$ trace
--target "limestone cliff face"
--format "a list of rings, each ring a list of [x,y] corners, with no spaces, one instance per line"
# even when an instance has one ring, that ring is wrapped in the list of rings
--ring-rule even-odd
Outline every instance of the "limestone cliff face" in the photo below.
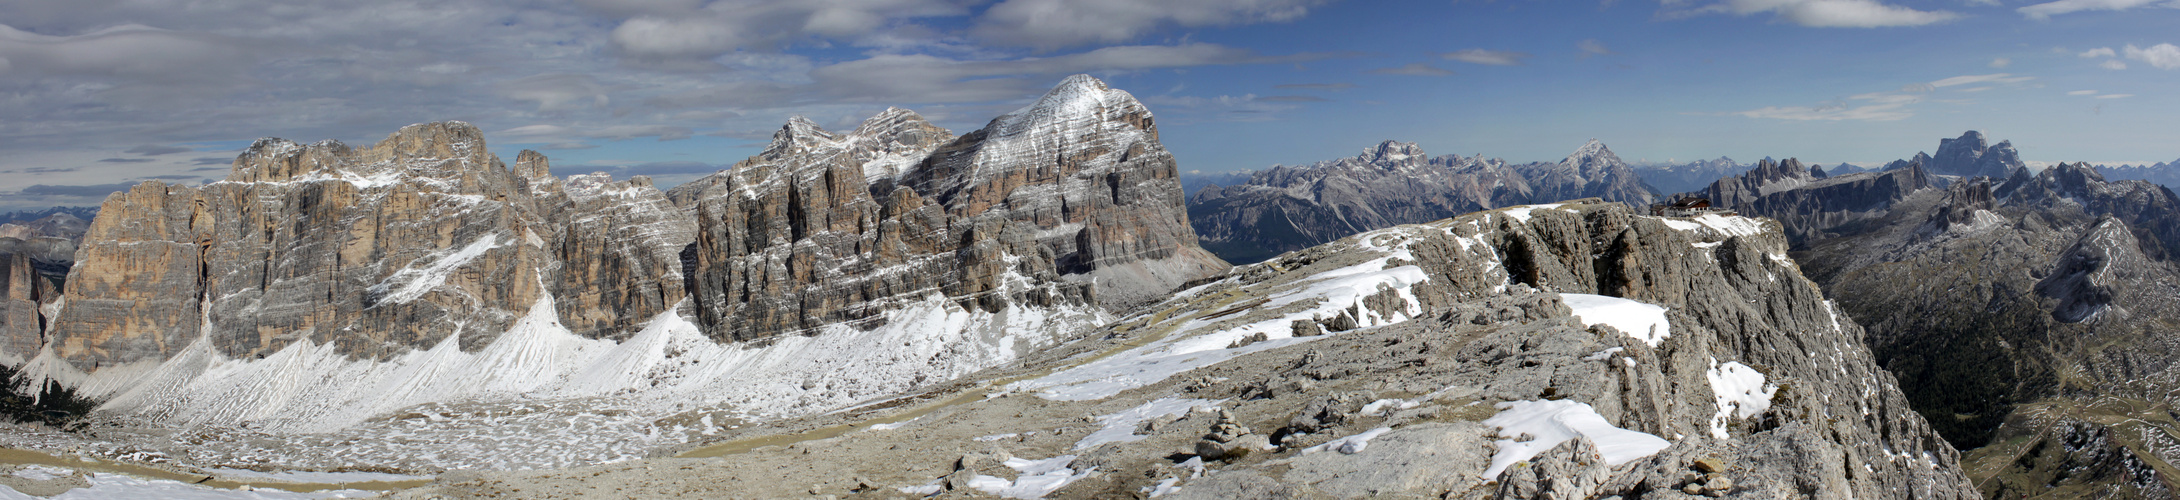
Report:
[[[51,307],[60,295],[54,282],[39,272],[31,253],[10,247],[18,240],[0,238],[0,360],[15,365],[34,356],[43,344],[45,329],[50,319]]]
[[[717,339],[756,340],[842,322],[872,329],[884,311],[939,295],[967,307],[995,311],[1007,304],[1093,303],[1116,309],[1144,302],[1183,283],[1225,269],[1225,263],[1198,248],[1183,211],[1174,161],[1158,142],[1151,115],[1129,95],[1086,76],[1071,77],[1035,103],[958,138],[906,110],[890,109],[848,133],[834,134],[798,117],[780,130],[765,151],[726,171],[677,189],[672,197],[694,210],[699,229],[690,264],[699,322]]]
[[[374,146],[356,150],[334,141],[305,145],[277,139],[260,140],[236,160],[228,180],[197,188],[150,182],[109,198],[84,240],[51,341],[55,353],[82,368],[164,359],[200,338],[222,354],[240,358],[261,356],[303,339],[334,345],[355,357],[385,357],[455,339],[464,350],[486,345],[550,289],[576,299],[561,302],[569,329],[585,336],[614,335],[634,318],[647,318],[679,301],[679,276],[651,269],[675,270],[680,242],[658,241],[687,235],[685,221],[631,220],[625,204],[596,202],[607,191],[631,198],[633,205],[665,206],[663,193],[596,186],[564,187],[542,172],[542,157],[523,156],[538,165],[519,175],[486,151],[481,132],[466,123],[448,122],[407,126]],[[563,227],[558,217],[579,221]]]

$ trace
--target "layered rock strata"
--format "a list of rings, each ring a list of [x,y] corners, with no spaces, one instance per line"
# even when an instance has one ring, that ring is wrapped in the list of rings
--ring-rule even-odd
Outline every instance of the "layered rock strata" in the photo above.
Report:
[[[80,370],[167,358],[200,339],[227,357],[260,357],[304,338],[364,358],[383,358],[457,339],[465,351],[485,346],[549,290],[569,292],[564,321],[581,336],[625,335],[630,318],[646,319],[680,301],[679,252],[690,231],[685,221],[628,207],[668,205],[656,190],[602,186],[564,187],[544,170],[542,156],[524,153],[522,168],[510,169],[487,151],[481,132],[466,123],[448,122],[407,126],[374,146],[356,149],[331,141],[305,145],[277,139],[260,140],[237,159],[227,180],[196,187],[149,182],[109,198],[88,232],[66,292],[68,303],[54,322],[50,348]],[[610,204],[593,200],[618,195]]]
[[[726,171],[677,189],[672,196],[694,211],[699,228],[690,267],[699,323],[721,340],[747,341],[809,332],[817,326],[844,323],[872,329],[881,312],[936,295],[970,308],[996,311],[1010,304],[1095,304],[1116,310],[1147,302],[1183,283],[1221,271],[1227,264],[1198,247],[1182,204],[1174,159],[1160,144],[1152,115],[1130,95],[1084,75],[1067,79],[1031,105],[993,120],[984,128],[957,138],[906,110],[890,109],[845,134],[831,133],[800,117],[781,129],[764,152]],[[1037,284],[1008,294],[999,292],[1009,280]]]

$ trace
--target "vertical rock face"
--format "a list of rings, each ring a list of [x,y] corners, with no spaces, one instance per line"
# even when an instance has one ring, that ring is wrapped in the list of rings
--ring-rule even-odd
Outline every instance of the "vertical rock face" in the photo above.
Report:
[[[1981,177],[2004,178],[2014,170],[2025,166],[2008,140],[1995,145],[1988,145],[1982,133],[1972,130],[1955,139],[1942,139],[1937,152],[1924,163],[1933,174],[1969,177]]]
[[[996,311],[1008,304],[1094,303],[1116,309],[1151,300],[1185,282],[1223,270],[1226,264],[1198,247],[1183,210],[1173,159],[1158,142],[1152,115],[1130,96],[1084,75],[1071,78],[1030,106],[993,120],[988,127],[957,138],[906,110],[889,109],[846,134],[834,134],[798,117],[780,130],[765,151],[726,171],[677,189],[672,196],[694,210],[699,228],[691,260],[699,321],[716,337],[746,342],[842,322],[873,329],[885,311],[938,296],[970,308]]]
[[[150,182],[110,198],[89,230],[51,338],[54,353],[83,369],[166,358],[200,338],[222,355],[240,358],[261,356],[300,340],[333,345],[351,356],[382,358],[457,338],[464,350],[486,345],[549,290],[568,292],[568,327],[582,335],[606,335],[673,305],[681,289],[675,270],[686,221],[631,219],[635,206],[668,206],[656,190],[619,189],[598,181],[567,189],[544,173],[542,156],[523,155],[525,171],[518,175],[486,151],[481,132],[466,123],[448,122],[407,126],[374,146],[357,150],[333,141],[304,145],[277,139],[260,140],[236,160],[228,180],[195,188]],[[563,229],[555,216],[578,221]],[[598,201],[610,195],[629,200]]]
[[[0,238],[0,362],[16,365],[34,356],[43,345],[45,328],[49,320],[47,307],[60,298],[54,282],[41,274],[29,252],[10,247],[19,240]]]

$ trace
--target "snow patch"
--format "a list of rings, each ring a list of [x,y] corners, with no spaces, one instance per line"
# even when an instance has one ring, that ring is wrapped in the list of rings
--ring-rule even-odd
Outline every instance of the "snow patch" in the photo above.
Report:
[[[1777,386],[1766,384],[1764,374],[1738,362],[1728,362],[1722,365],[1713,358],[1705,375],[1714,393],[1719,410],[1711,421],[1711,432],[1714,437],[1721,439],[1731,438],[1727,431],[1728,417],[1734,417],[1745,419],[1761,414],[1769,408],[1772,397],[1777,390]]]
[[[1041,498],[1075,481],[1088,477],[1092,471],[1077,472],[1067,467],[1076,459],[1075,455],[1063,455],[1043,460],[1032,460],[1013,458],[1006,461],[1005,465],[1019,472],[1017,479],[1010,481],[993,476],[977,475],[968,482],[969,486],[989,494],[1015,499],[1034,499]]]
[[[1497,451],[1483,477],[1495,478],[1509,466],[1531,458],[1577,436],[1586,437],[1592,441],[1608,465],[1613,466],[1650,456],[1669,446],[1670,442],[1651,434],[1618,428],[1607,421],[1588,404],[1565,400],[1547,401],[1510,401],[1496,404],[1503,411],[1482,423],[1499,428],[1499,436],[1507,438],[1494,441]],[[1532,438],[1526,441],[1515,441],[1525,433]]]
[[[234,490],[213,488],[164,479],[150,479],[111,473],[92,473],[87,476],[88,488],[78,488],[50,497],[34,497],[0,486],[0,500],[47,500],[142,499],[193,500],[283,500],[336,498],[364,498],[377,496],[383,492],[360,490],[325,490],[303,493],[274,490]]]
[[[1340,438],[1326,443],[1304,449],[1301,453],[1306,455],[1329,450],[1350,455],[1364,451],[1371,440],[1389,431],[1390,427],[1379,427],[1357,434]]]
[[[1072,449],[1079,450],[1090,449],[1106,443],[1137,441],[1149,437],[1133,434],[1139,424],[1147,420],[1186,413],[1197,407],[1215,406],[1226,400],[1187,399],[1167,397],[1145,403],[1129,410],[1097,417],[1104,427],[1077,442]]]
[[[398,303],[405,303],[416,299],[442,284],[455,270],[488,251],[499,246],[497,234],[488,234],[457,251],[439,258],[424,268],[405,268],[388,277],[380,283],[369,287],[369,291],[383,295],[382,300]]]
[[[1654,348],[1670,334],[1670,326],[1664,307],[1622,298],[1597,295],[1562,293],[1563,301],[1574,311],[1574,315],[1588,326],[1606,324]]]

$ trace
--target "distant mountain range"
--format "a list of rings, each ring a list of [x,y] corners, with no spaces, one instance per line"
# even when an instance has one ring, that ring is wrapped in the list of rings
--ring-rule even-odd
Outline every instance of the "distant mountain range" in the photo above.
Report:
[[[2126,180],[2143,180],[2173,189],[2180,189],[2180,158],[2172,161],[2141,166],[2114,166],[2110,167],[2101,165],[2095,166],[2095,170],[2109,180],[2117,181]]]
[[[1870,348],[1899,379],[1913,404],[1950,443],[1967,451],[1963,462],[1986,496],[2111,494],[2135,498],[2171,498],[2172,465],[2180,462],[2180,414],[2170,413],[2180,381],[2180,339],[2171,325],[2180,324],[2180,268],[2180,196],[2146,181],[2109,180],[2085,163],[2064,163],[2033,173],[2007,142],[1987,146],[1981,133],[1941,141],[1938,154],[1897,161],[1884,172],[1821,176],[1791,158],[1682,196],[1703,196],[1744,213],[1776,219],[1796,242],[1793,257],[1849,317],[1868,327]]]
[[[1385,141],[1354,156],[1299,166],[1280,166],[1252,173],[1246,183],[1226,186],[1211,185],[1189,195],[1190,218],[1204,248],[1231,262],[1250,264],[1285,252],[1313,246],[1359,232],[1401,224],[1431,221],[1484,209],[1591,197],[1645,207],[1656,197],[1629,166],[1603,144],[1593,139],[1559,162],[1537,162],[1513,165],[1502,160],[1452,155],[1430,157],[1415,143]]]

